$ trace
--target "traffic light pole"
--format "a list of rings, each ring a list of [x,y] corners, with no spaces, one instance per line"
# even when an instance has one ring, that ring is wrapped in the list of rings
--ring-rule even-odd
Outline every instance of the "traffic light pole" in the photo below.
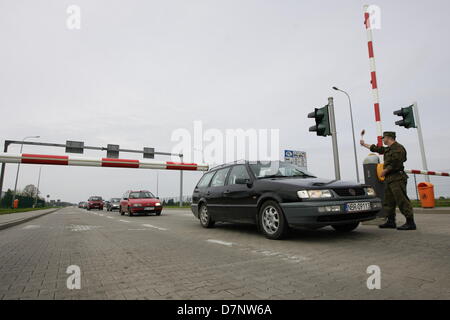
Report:
[[[428,171],[428,167],[427,164],[425,151],[424,146],[423,138],[420,120],[418,109],[418,105],[416,101],[413,104],[413,109],[417,130],[419,143],[422,161],[423,170]],[[430,178],[427,174],[425,178],[427,182],[430,182]]]
[[[335,176],[336,180],[341,180],[340,171],[339,157],[338,150],[337,137],[337,133],[335,119],[333,97],[329,97],[328,100],[328,107],[330,119],[330,127],[332,139],[333,152],[334,160]]]

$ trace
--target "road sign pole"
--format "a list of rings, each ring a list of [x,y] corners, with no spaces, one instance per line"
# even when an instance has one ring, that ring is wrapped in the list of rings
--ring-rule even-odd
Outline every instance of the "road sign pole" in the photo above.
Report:
[[[183,170],[180,170],[180,201],[179,206],[182,207],[183,188]],[[183,155],[180,155],[180,162],[183,163]]]
[[[337,137],[337,133],[335,119],[334,106],[333,101],[333,97],[329,97],[328,100],[328,107],[330,119],[330,127],[332,139],[333,152],[334,160],[335,174],[336,180],[341,180],[340,171],[339,157],[338,150]]]
[[[417,102],[414,102],[413,105],[414,116],[417,129],[419,143],[422,161],[423,170],[428,171],[428,170],[425,151],[424,146],[422,131],[421,126]],[[430,178],[427,174],[425,178],[427,182],[430,182]]]
[[[0,200],[1,198],[1,197],[3,189],[4,177],[5,171],[5,167],[6,163],[2,163],[1,171],[0,176]],[[8,148],[9,144],[9,143],[5,141],[4,146],[4,153],[7,153]]]

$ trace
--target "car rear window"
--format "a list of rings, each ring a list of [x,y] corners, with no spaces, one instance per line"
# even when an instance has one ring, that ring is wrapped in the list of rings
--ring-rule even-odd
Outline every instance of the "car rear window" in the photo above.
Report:
[[[100,201],[103,199],[100,197],[92,197],[88,200],[93,201]]]
[[[203,176],[197,185],[197,187],[207,187],[209,184],[215,172],[216,171],[207,173],[204,175]]]
[[[227,177],[228,171],[231,169],[229,168],[225,168],[217,171],[213,178],[211,182],[211,186],[214,187],[220,186],[224,186],[226,177]]]

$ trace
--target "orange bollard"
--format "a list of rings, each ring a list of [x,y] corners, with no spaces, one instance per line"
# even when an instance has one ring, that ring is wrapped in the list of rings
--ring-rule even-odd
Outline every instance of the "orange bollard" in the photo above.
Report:
[[[13,208],[16,209],[18,208],[19,200],[17,199],[16,198],[13,202]]]

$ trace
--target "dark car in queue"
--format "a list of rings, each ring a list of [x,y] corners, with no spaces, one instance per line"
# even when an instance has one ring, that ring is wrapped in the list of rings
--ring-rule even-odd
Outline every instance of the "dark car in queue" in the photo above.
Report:
[[[194,215],[199,219],[202,226],[206,228],[214,227],[215,222],[249,223],[256,224],[259,230],[269,239],[280,239],[286,236],[291,227],[295,228],[299,227],[313,229],[329,226],[340,232],[349,232],[357,228],[360,222],[374,219],[382,207],[381,200],[377,198],[374,189],[368,185],[336,180],[321,179],[293,164],[280,161],[254,162],[242,161],[213,168],[203,175],[194,189],[191,208]]]
[[[103,207],[104,205],[102,197],[98,196],[92,196],[88,199],[86,209],[89,210],[94,209],[103,210]]]
[[[153,213],[158,216],[162,214],[161,213],[163,208],[160,201],[158,197],[154,196],[151,192],[145,190],[135,191],[126,191],[120,201],[119,209],[119,213],[123,216],[126,212],[129,216],[138,215],[148,215],[149,213]]]
[[[119,198],[111,198],[110,200],[106,202],[106,207],[107,211],[119,210],[120,202],[121,199]]]

